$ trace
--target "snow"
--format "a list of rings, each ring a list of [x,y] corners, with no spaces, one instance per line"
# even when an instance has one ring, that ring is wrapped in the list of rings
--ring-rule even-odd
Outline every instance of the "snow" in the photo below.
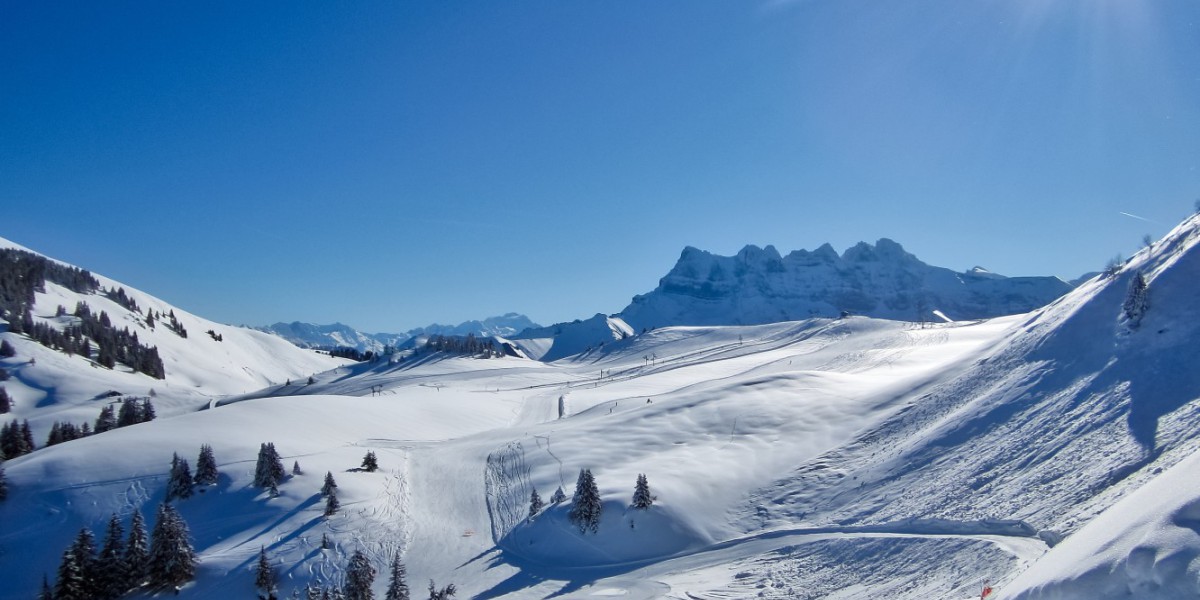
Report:
[[[984,580],[996,585],[1002,598],[1195,598],[1200,564],[1200,493],[1191,484],[1199,468],[1200,376],[1193,373],[1200,346],[1198,221],[1192,218],[1112,276],[1095,278],[1044,308],[1024,314],[974,321],[922,323],[849,316],[737,326],[674,326],[643,332],[605,315],[512,340],[538,360],[427,355],[397,363],[348,364],[300,350],[277,350],[269,336],[228,327],[229,358],[204,358],[154,386],[172,409],[158,420],[46,448],[5,463],[11,491],[0,510],[0,570],[13,597],[31,597],[81,525],[99,530],[110,513],[152,515],[163,494],[172,452],[190,460],[204,443],[212,444],[222,476],[219,484],[179,503],[201,558],[198,579],[180,591],[181,598],[223,598],[253,594],[253,566],[261,546],[280,568],[282,597],[310,582],[338,584],[351,554],[361,548],[382,574],[396,552],[403,554],[413,588],[454,582],[463,598],[813,598],[914,600],[977,597]],[[22,354],[39,352],[35,371],[13,361],[22,418],[46,422],[69,410],[95,418],[94,388],[153,383],[145,376],[95,369],[6,333]],[[582,534],[567,521],[565,503],[527,519],[528,496],[535,488],[546,502],[560,485],[568,495],[584,467],[595,473],[604,507],[598,533]],[[250,485],[259,443],[270,441],[305,472],[282,483],[277,499]],[[1133,331],[1120,323],[1121,304],[1136,271],[1148,281],[1150,309]],[[208,326],[189,314],[187,344],[162,329],[160,347],[186,357]],[[342,510],[325,519],[318,492],[326,470],[337,478]],[[629,508],[636,478],[645,473],[656,502],[645,511]],[[39,315],[65,298],[68,292],[50,289],[37,299]],[[379,473],[356,469],[368,449],[379,455]],[[898,256],[898,246],[882,244],[855,252]],[[286,368],[315,378],[282,385]],[[745,260],[773,261],[779,254],[767,248]],[[244,360],[252,368],[226,377],[228,367]],[[319,548],[324,533],[335,547]]]

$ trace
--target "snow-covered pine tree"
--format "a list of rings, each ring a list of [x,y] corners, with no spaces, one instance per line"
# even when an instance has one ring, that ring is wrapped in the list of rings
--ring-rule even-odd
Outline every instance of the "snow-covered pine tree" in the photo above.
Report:
[[[156,411],[149,397],[143,399],[140,412],[142,418],[142,422],[148,422],[154,420],[156,417]]]
[[[93,428],[96,433],[102,433],[117,428],[117,420],[112,405],[107,405],[102,408]]]
[[[97,598],[105,600],[112,600],[124,594],[128,589],[126,571],[124,560],[125,548],[125,533],[118,516],[114,512],[111,516],[107,526],[104,541],[96,565],[96,580]]]
[[[602,510],[602,505],[597,485],[590,469],[581,469],[572,500],[572,506],[568,514],[569,520],[578,527],[581,533],[589,532],[597,533]]]
[[[175,498],[184,499],[189,498],[192,494],[193,480],[188,462],[184,459],[180,459],[177,454],[174,454],[168,483],[166,493],[165,501],[169,502]]]
[[[187,525],[171,505],[164,502],[159,508],[155,525],[151,536],[148,568],[150,585],[154,587],[177,587],[194,578],[197,560],[189,539],[189,531]]]
[[[296,460],[293,465],[292,472],[292,476],[298,476],[303,474],[303,473],[299,464]]]
[[[528,518],[532,519],[534,517],[543,509],[544,505],[536,489],[533,489],[531,493],[529,512]]]
[[[88,600],[84,582],[82,568],[72,548],[68,548],[64,552],[60,562],[53,597],[57,600]]]
[[[194,481],[195,485],[204,486],[215,485],[218,481],[219,474],[212,447],[208,444],[203,444],[200,449]]]
[[[375,472],[378,468],[378,464],[376,456],[373,451],[368,451],[364,457],[362,463],[361,468],[369,472]]]
[[[332,493],[336,493],[337,485],[332,475],[332,473],[327,471],[321,491],[322,496],[327,496]]]
[[[389,585],[386,592],[385,600],[410,600],[410,591],[407,582],[406,568],[401,559],[400,553],[398,550],[394,556],[390,571],[390,578]]]
[[[565,493],[560,485],[552,495],[550,500],[551,504],[559,504],[565,501],[566,499]]]
[[[372,584],[376,575],[376,571],[371,564],[369,560],[361,550],[355,550],[347,567],[344,594],[347,600],[373,600]]]
[[[653,503],[655,499],[650,492],[647,479],[644,474],[639,474],[636,481],[635,490],[632,500],[632,506],[636,509],[645,509],[650,507]]]
[[[117,423],[118,427],[123,427],[143,422],[142,407],[135,398],[127,397],[122,400],[121,405],[117,413]]]
[[[337,497],[336,488],[325,496],[326,500],[324,511],[324,516],[329,517],[336,513],[340,507],[340,503]]]
[[[97,562],[95,538],[89,528],[83,527],[79,532],[72,546],[71,550],[79,566],[82,579],[82,585],[87,598],[96,597],[97,585]]]
[[[256,574],[255,585],[257,589],[261,590],[260,598],[274,598],[276,593],[276,588],[275,575],[265,551],[265,547],[260,546],[260,552],[256,566]]]
[[[1143,275],[1140,271],[1133,276],[1123,307],[1123,315],[1130,328],[1137,328],[1146,312],[1149,305],[1147,284]]]
[[[272,483],[278,484],[282,482],[285,475],[285,471],[280,456],[272,442],[260,444],[260,449],[256,465],[254,485],[258,487],[270,488]]]
[[[125,578],[125,589],[136,589],[147,583],[149,557],[148,544],[148,538],[145,523],[140,510],[135,510],[132,515],[129,534],[125,544],[123,560]]]

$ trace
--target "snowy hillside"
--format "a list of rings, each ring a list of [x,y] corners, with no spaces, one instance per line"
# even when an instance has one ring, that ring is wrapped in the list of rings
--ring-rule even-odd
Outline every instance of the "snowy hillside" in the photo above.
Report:
[[[135,510],[151,520],[166,491],[172,453],[191,460],[203,444],[212,444],[221,474],[215,486],[174,503],[190,527],[200,567],[179,597],[214,599],[254,594],[255,561],[263,548],[274,568],[282,598],[310,586],[342,586],[351,554],[361,550],[378,572],[374,595],[382,598],[388,564],[399,554],[416,595],[430,582],[456,585],[460,598],[811,598],[915,600],[977,598],[986,580],[1005,598],[1195,598],[1200,563],[1194,511],[1200,489],[1185,483],[1195,476],[1200,423],[1200,307],[1195,302],[1200,271],[1200,218],[1192,218],[1118,270],[1093,279],[1036,312],[982,320],[924,323],[852,316],[740,326],[672,326],[644,332],[603,314],[562,329],[527,332],[514,342],[543,361],[430,353],[340,366],[303,385],[275,384],[213,403],[213,407],[40,449],[5,463],[10,494],[0,505],[0,567],[13,597],[33,597],[45,572],[53,583],[65,549],[81,526],[99,533],[112,513],[127,525]],[[254,485],[256,452],[268,441],[303,471],[278,483],[278,497]],[[327,516],[320,488],[327,470],[337,479],[340,506]],[[571,520],[574,493],[583,469],[595,476],[595,494],[581,486],[579,519]],[[635,482],[644,473],[653,502],[648,508],[632,508]],[[368,450],[379,456],[376,473],[359,469]],[[532,492],[548,504],[530,519]],[[560,487],[567,500],[550,501]]]
[[[112,401],[111,391],[127,396],[153,396],[160,414],[168,415],[207,406],[213,399],[254,390],[289,379],[300,380],[348,362],[300,349],[275,336],[257,331],[210,322],[127,285],[93,274],[100,287],[97,291],[82,294],[50,281],[36,295],[30,312],[33,323],[46,324],[55,332],[79,325],[80,319],[73,314],[79,302],[86,304],[94,315],[105,314],[115,330],[129,329],[143,346],[156,348],[164,369],[165,379],[154,378],[117,362],[112,369],[101,366],[99,358],[66,353],[45,346],[5,328],[0,338],[15,347],[15,357],[0,359],[0,365],[11,377],[0,384],[13,399],[12,412],[0,419],[28,419],[39,444],[54,421],[87,422],[95,420],[101,408]],[[102,292],[123,290],[127,303],[136,304],[138,310],[132,310]],[[26,249],[0,238],[0,248]],[[174,316],[179,328],[171,328],[170,315]],[[147,319],[152,310],[158,319]],[[57,316],[60,305],[66,312]]]
[[[821,317],[835,317],[844,312],[871,317],[920,321],[936,320],[934,309],[957,321],[1023,313],[1045,305],[1069,291],[1073,286],[1055,277],[1005,277],[977,268],[961,273],[925,264],[890,239],[881,239],[874,245],[861,242],[839,256],[828,243],[813,251],[797,250],[782,257],[774,247],[745,246],[735,257],[718,256],[692,247],[685,248],[678,261],[653,292],[637,296],[619,315],[636,329],[675,325],[751,324]]]
[[[299,322],[277,323],[257,329],[277,335],[303,348],[352,348],[362,352],[371,351],[377,353],[382,352],[385,346],[397,347],[414,338],[438,335],[452,336],[509,337],[526,329],[541,327],[525,316],[515,312],[481,320],[473,320],[454,325],[433,325],[412,329],[405,333],[364,333],[344,324],[320,325]]]

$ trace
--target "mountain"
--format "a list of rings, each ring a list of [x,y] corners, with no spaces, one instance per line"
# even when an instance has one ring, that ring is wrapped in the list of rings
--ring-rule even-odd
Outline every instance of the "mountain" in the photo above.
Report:
[[[15,356],[3,362],[11,378],[0,384],[15,401],[10,418],[29,418],[36,438],[42,440],[54,421],[91,422],[112,393],[134,396],[153,394],[160,413],[171,414],[202,408],[218,399],[305,377],[344,365],[347,361],[300,349],[267,333],[212,322],[132,287],[48,258],[0,237],[4,274],[23,273],[20,284],[9,278],[0,288],[0,312],[8,311],[8,322],[0,337],[15,348]],[[14,331],[19,312],[29,312],[25,330],[35,326],[57,350]],[[101,322],[110,324],[90,337],[65,335],[79,330],[86,320],[75,313],[84,304],[99,330]],[[128,332],[125,343],[112,346],[113,364],[106,368],[104,338],[119,339],[122,331]],[[155,367],[139,373],[137,361],[154,363]],[[77,348],[86,339],[91,356],[84,356]],[[160,365],[162,378],[155,376]]]
[[[420,328],[412,329],[405,333],[365,333],[343,324],[321,325],[299,322],[281,323],[255,328],[277,335],[302,348],[321,348],[326,349],[344,347],[354,348],[360,351],[381,352],[385,346],[397,347],[411,339],[436,335],[463,336],[470,334],[481,337],[507,337],[525,329],[541,327],[524,315],[515,312],[481,320],[471,320],[455,325],[443,325],[435,324]]]
[[[691,247],[685,248],[676,264],[653,291],[636,297],[618,316],[637,330],[672,325],[732,325],[765,323],[849,314],[912,321],[938,320],[935,310],[954,320],[969,320],[1027,312],[1045,305],[1073,289],[1071,285],[1055,277],[1003,277],[978,267],[962,273],[926,264],[886,237],[872,245],[862,241],[839,256],[828,243],[813,251],[799,250],[782,257],[774,247],[745,246],[735,257],[720,256]]]
[[[196,577],[177,591],[180,598],[213,599],[254,594],[254,565],[261,548],[278,571],[278,597],[345,584],[351,555],[361,550],[378,573],[372,589],[382,598],[388,564],[399,555],[412,585],[453,583],[463,598],[817,598],[913,600],[978,598],[987,581],[1003,600],[1131,598],[1160,600],[1195,597],[1200,563],[1199,491],[1193,483],[1200,474],[1200,306],[1195,301],[1200,273],[1200,217],[1194,217],[1131,259],[1035,311],[989,319],[922,323],[855,316],[748,325],[665,326],[632,336],[619,319],[600,315],[528,340],[554,340],[585,329],[606,341],[547,363],[505,356],[485,359],[431,352],[397,361],[346,364],[306,385],[271,386],[190,411],[37,450],[5,462],[9,498],[0,502],[0,571],[8,596],[33,597],[47,573],[53,583],[61,559],[82,526],[99,533],[113,513],[125,524],[136,510],[151,519],[164,498],[172,454],[192,458],[202,444],[212,445],[221,472],[217,483],[173,503],[188,524],[199,561]],[[271,490],[253,486],[255,455],[266,441],[302,469]],[[62,380],[20,387],[22,416],[50,418],[59,407],[28,400],[79,375],[62,371]],[[592,473],[598,502],[587,512],[572,511],[572,492]],[[319,491],[325,472],[336,477],[341,508],[325,517]],[[639,475],[647,479],[653,504],[641,510],[630,505]],[[529,515],[531,494],[548,501],[559,488],[569,499]],[[358,468],[368,450],[379,456],[377,473]],[[19,357],[0,361],[5,368],[23,369]],[[197,389],[222,385],[220,373]]]

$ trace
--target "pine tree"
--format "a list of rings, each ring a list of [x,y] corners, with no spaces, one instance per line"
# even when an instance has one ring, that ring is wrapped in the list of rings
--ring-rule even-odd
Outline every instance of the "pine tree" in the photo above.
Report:
[[[406,579],[406,568],[401,559],[401,554],[397,551],[392,562],[389,585],[386,593],[385,600],[410,600],[410,591]]]
[[[530,501],[529,516],[530,520],[543,510],[544,505],[535,488],[531,493]]]
[[[292,475],[297,476],[302,475],[302,471],[298,462],[299,461],[295,461],[292,470]]]
[[[337,497],[336,489],[326,495],[326,502],[324,510],[324,515],[327,517],[331,516],[336,513],[340,507],[340,503]]]
[[[204,486],[215,485],[218,481],[218,471],[212,447],[208,444],[203,444],[200,449],[194,480],[195,485]]]
[[[368,451],[364,457],[362,463],[361,468],[369,472],[375,472],[378,468],[378,464],[376,456],[373,451]]]
[[[602,509],[602,505],[597,485],[590,469],[582,469],[578,478],[575,491],[572,500],[572,506],[568,514],[569,520],[578,527],[581,533],[591,532],[597,534]]]
[[[71,548],[72,553],[78,565],[82,581],[82,588],[87,598],[95,597],[97,590],[97,562],[95,538],[90,530],[84,527],[79,532]]]
[[[26,418],[22,423],[20,431],[20,446],[21,454],[28,454],[36,449],[33,439],[32,431],[29,424],[29,422]]]
[[[189,539],[189,531],[187,525],[171,505],[164,502],[159,508],[154,530],[151,535],[148,570],[150,584],[154,587],[177,587],[194,578],[197,560]]]
[[[82,568],[72,548],[68,548],[63,554],[57,574],[57,579],[54,590],[54,597],[58,600],[87,600]]]
[[[265,551],[264,547],[260,546],[260,552],[256,568],[255,586],[264,593],[259,597],[274,598],[276,591],[275,587],[276,585],[275,576]]]
[[[44,573],[41,591],[38,596],[38,600],[54,600],[54,594],[53,589],[49,583],[48,578]]]
[[[97,433],[101,433],[117,428],[117,422],[112,405],[107,405],[102,408],[98,417],[95,423],[94,430]]]
[[[8,487],[7,480],[2,460],[0,460],[0,501],[6,500],[8,493]]]
[[[4,341],[0,341],[0,357],[6,358],[10,358],[14,357],[16,353],[14,347],[6,340],[2,340]]]
[[[125,545],[123,558],[125,579],[125,589],[136,589],[147,583],[149,557],[147,533],[144,520],[139,510],[135,510],[132,516],[129,534]]]
[[[647,479],[644,474],[639,474],[636,481],[635,490],[632,501],[633,508],[638,509],[645,509],[650,507],[653,503],[655,499],[650,492]]]
[[[1136,328],[1145,314],[1148,308],[1148,295],[1147,284],[1142,273],[1139,271],[1134,276],[1130,284],[1126,299],[1123,305],[1123,314],[1128,323],[1131,328]]]
[[[561,503],[565,501],[566,497],[564,492],[561,486],[559,486],[551,497],[550,502],[556,505]]]
[[[371,564],[369,560],[361,550],[356,550],[353,555],[347,568],[344,594],[347,600],[373,600],[372,584],[376,575],[376,571]]]
[[[96,564],[96,583],[97,597],[106,600],[114,599],[120,596],[128,589],[126,585],[127,579],[125,566],[123,558],[125,553],[124,531],[118,516],[114,513],[110,518],[106,531],[105,539]]]
[[[322,496],[327,496],[336,493],[337,487],[338,487],[332,475],[332,473],[327,471],[321,491]]]
[[[143,399],[141,406],[141,411],[142,422],[148,422],[154,420],[156,417],[156,411],[149,397]]]
[[[429,600],[448,600],[454,596],[457,591],[455,585],[451,583],[439,590],[431,578],[429,585]]]
[[[332,548],[331,543],[328,537],[327,533],[323,533],[322,536],[321,546],[322,550],[326,550]]]
[[[0,386],[0,414],[5,414],[10,412],[12,403],[11,399],[6,390],[3,386]]]
[[[184,499],[189,498],[192,494],[193,480],[188,462],[184,459],[180,459],[177,454],[174,454],[167,487],[165,501],[169,502],[175,498]]]
[[[269,442],[261,444],[256,466],[255,478],[254,482],[255,486],[269,488],[274,484],[281,483],[285,475],[285,471],[280,457],[273,443]]]
[[[121,405],[118,410],[117,419],[117,423],[118,427],[123,427],[143,422],[142,408],[140,403],[135,398],[127,397],[122,400]]]

